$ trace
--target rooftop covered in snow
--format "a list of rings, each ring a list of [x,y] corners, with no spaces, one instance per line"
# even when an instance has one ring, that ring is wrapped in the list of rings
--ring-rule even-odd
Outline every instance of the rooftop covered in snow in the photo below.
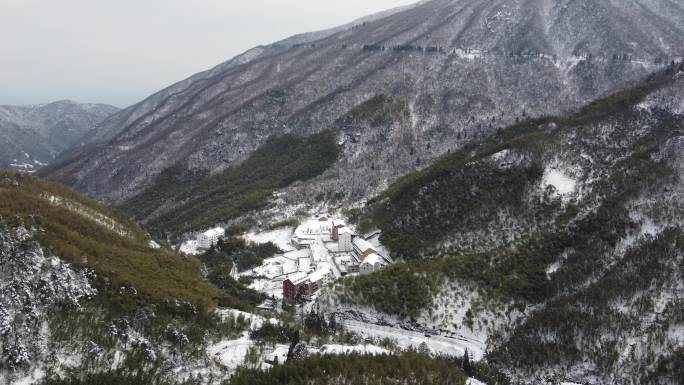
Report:
[[[202,235],[208,238],[212,238],[222,236],[225,234],[225,230],[223,228],[219,227],[215,227],[215,228],[210,229],[202,233]]]

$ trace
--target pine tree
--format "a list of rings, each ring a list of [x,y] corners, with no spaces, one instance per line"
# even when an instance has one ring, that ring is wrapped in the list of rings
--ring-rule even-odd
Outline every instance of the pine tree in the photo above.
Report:
[[[463,358],[462,364],[462,368],[465,373],[470,377],[474,376],[474,372],[473,367],[470,361],[468,351],[466,347],[466,349]]]
[[[427,342],[423,342],[419,345],[418,349],[418,353],[426,355],[429,355],[431,351],[430,350],[430,349],[426,343]]]
[[[296,330],[292,335],[292,337],[290,345],[288,350],[287,359],[288,361],[292,359],[294,356],[294,351],[300,339],[299,330]]]
[[[334,313],[333,312],[330,316],[329,322],[328,326],[330,330],[335,331],[337,328],[336,318]]]

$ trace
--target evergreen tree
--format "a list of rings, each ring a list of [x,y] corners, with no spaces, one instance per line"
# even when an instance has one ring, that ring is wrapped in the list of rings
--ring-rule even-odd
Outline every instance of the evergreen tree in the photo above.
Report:
[[[287,359],[288,361],[292,359],[293,358],[295,349],[300,340],[300,337],[299,330],[296,330],[292,335],[291,342],[288,350]]]
[[[426,355],[429,355],[431,351],[430,350],[430,349],[426,343],[427,342],[423,342],[419,345],[418,349],[418,353]]]
[[[328,327],[330,330],[335,331],[337,328],[336,318],[334,313],[333,312],[330,316]]]
[[[466,349],[463,358],[462,364],[462,368],[465,373],[470,377],[474,376],[474,372],[473,367],[470,361],[469,354],[467,348]]]

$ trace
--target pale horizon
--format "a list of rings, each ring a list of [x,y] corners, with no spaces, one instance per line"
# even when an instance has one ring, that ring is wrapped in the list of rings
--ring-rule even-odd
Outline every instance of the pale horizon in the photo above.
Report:
[[[286,2],[275,0],[250,1],[246,0],[219,1],[161,0],[138,1],[70,0],[47,2],[36,0],[5,0],[0,3],[0,34],[11,37],[0,40],[0,50],[3,54],[0,66],[0,105],[36,105],[67,99],[83,103],[103,103],[125,108],[170,85],[194,74],[211,68],[255,46],[268,44],[297,34],[331,28],[377,12],[413,3],[417,0],[350,0],[343,3],[329,0],[295,0]]]

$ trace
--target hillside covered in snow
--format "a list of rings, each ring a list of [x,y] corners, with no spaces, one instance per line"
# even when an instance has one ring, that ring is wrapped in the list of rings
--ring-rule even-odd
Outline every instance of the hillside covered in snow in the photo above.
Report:
[[[276,253],[277,247],[246,243],[239,238],[227,239],[197,257],[172,252],[167,246],[152,242],[144,231],[121,214],[56,184],[42,181],[29,175],[0,172],[0,384],[81,385],[106,384],[155,385],[206,385],[271,383],[276,377],[280,383],[290,383],[288,377],[305,378],[316,383],[333,383],[329,373],[335,373],[334,384],[378,383],[389,384],[409,378],[416,384],[430,384],[435,381],[463,385],[467,378],[459,357],[431,357],[425,354],[428,347],[412,346],[408,349],[388,339],[363,338],[350,333],[333,319],[313,310],[278,302],[272,311],[256,314],[257,306],[267,298],[232,277],[233,268],[245,269]],[[348,371],[350,365],[368,370]]]
[[[190,77],[118,113],[90,135],[88,143],[66,155],[44,174],[98,199],[120,203],[146,191],[172,168],[211,175],[241,163],[272,137],[289,133],[303,137],[333,129],[340,144],[341,157],[320,176],[294,188],[289,197],[292,201],[357,201],[383,188],[399,176],[428,164],[451,150],[461,148],[519,120],[570,110],[636,82],[657,68],[663,68],[684,53],[684,10],[671,0],[495,0],[432,0],[360,23],[322,33],[304,35],[253,49],[211,70]]]
[[[684,349],[684,168],[684,110],[679,102],[684,96],[684,66],[678,64],[643,83],[587,105],[575,114],[530,120],[511,127],[476,144],[457,151],[421,171],[402,177],[355,215],[360,227],[382,229],[380,239],[395,256],[405,261],[373,275],[354,278],[337,285],[322,302],[332,312],[370,308],[392,317],[481,340],[486,347],[485,361],[509,375],[514,383],[555,383],[566,380],[595,384],[612,383],[681,384],[681,360]]]
[[[80,140],[86,132],[95,128],[109,116],[120,110],[116,107],[102,104],[82,104],[66,100],[41,105],[23,106],[0,106],[0,168],[9,168],[17,171],[28,172],[33,172],[49,163]]]
[[[17,173],[0,172],[0,383],[52,385],[118,384],[189,385],[298,384],[679,385],[684,382],[684,6],[673,0],[427,0],[325,31],[307,33],[253,49],[210,70],[191,76],[104,120],[38,174],[52,182]]]

